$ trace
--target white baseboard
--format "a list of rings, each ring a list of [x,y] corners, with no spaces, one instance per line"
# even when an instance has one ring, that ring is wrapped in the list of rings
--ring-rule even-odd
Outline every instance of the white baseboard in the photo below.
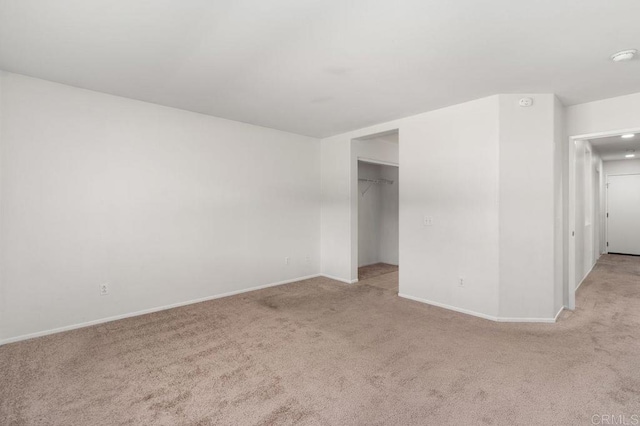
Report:
[[[466,309],[453,306],[416,297],[401,293],[398,293],[398,296],[404,298],[411,300],[446,309],[478,317],[485,319],[494,321],[498,321],[497,317],[473,311]]]
[[[397,296],[411,300],[427,304],[469,315],[497,322],[526,323],[555,323],[558,316],[562,310],[562,308],[554,318],[537,318],[505,317],[494,316],[470,310],[424,299],[400,293]]]
[[[578,285],[575,290],[577,291],[579,288],[590,274],[593,270],[597,263],[597,260],[591,267],[589,271],[587,272]]]
[[[562,306],[557,313],[554,318],[554,322],[557,322],[558,317],[559,317],[562,312],[566,307],[564,306]]]
[[[353,284],[358,282],[358,279],[351,280],[345,279],[330,275],[322,273],[323,274],[319,274],[320,276],[334,280],[342,282],[348,284]]]
[[[320,273],[296,278],[234,291],[224,293],[172,304],[109,317],[99,319],[66,326],[18,336],[0,340],[0,346],[7,344],[58,333],[91,326],[156,312],[193,304],[249,292],[291,283],[313,278],[319,277]]]
[[[510,317],[498,317],[496,321],[498,322],[513,323],[555,323],[557,318],[540,318],[532,317],[528,318]]]

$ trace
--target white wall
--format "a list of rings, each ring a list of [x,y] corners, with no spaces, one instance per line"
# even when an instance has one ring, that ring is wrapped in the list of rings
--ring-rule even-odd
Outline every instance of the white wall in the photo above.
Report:
[[[556,188],[555,175],[560,169],[555,149],[559,116],[563,111],[556,112],[559,102],[551,95],[534,95],[534,106],[526,112],[518,110],[517,101],[522,95],[501,95],[482,99],[328,138],[322,141],[323,149],[335,156],[333,164],[323,163],[323,191],[328,199],[328,190],[338,188],[341,196],[346,196],[344,157],[351,140],[399,128],[400,234],[400,293],[407,297],[495,319],[512,320],[552,320],[556,312],[555,294],[562,285],[555,280],[562,275],[562,247],[556,247],[557,222],[562,210],[556,202],[560,189]],[[331,249],[351,246],[358,228],[345,232],[348,203],[341,198],[342,205],[326,207],[334,226],[323,220],[323,272],[328,273],[326,265],[337,266],[343,253]],[[332,270],[332,274],[337,274],[346,281],[352,280],[355,267],[349,272],[346,264]],[[434,225],[426,228],[422,222],[425,215],[434,217]],[[526,247],[533,228],[541,234],[532,235],[533,243]],[[518,121],[511,127],[501,121],[514,119]],[[357,257],[352,252],[353,265],[357,267]],[[466,284],[463,288],[458,285],[461,276]],[[515,250],[506,254],[502,264],[499,258],[509,250]],[[518,272],[510,262],[524,268]],[[499,232],[503,216],[507,221]],[[352,198],[351,215],[355,212]]]
[[[557,209],[560,195],[568,206],[568,162],[559,173],[557,158],[573,158],[575,148],[565,136],[640,128],[640,93],[566,108],[566,133],[562,128],[562,107],[556,99],[551,107],[548,95],[534,95],[534,110],[511,110],[518,95],[494,96],[328,138],[321,141],[277,131],[2,73],[0,98],[0,339],[8,338],[314,274],[318,272],[351,282],[357,273],[355,195],[358,156],[396,163],[407,161],[400,171],[400,223],[401,293],[411,297],[490,317],[546,315],[558,307],[559,232],[569,235],[567,209]],[[355,138],[400,129],[400,146],[383,145],[374,148]],[[539,269],[525,282],[518,282],[515,264]],[[531,229],[540,229],[543,236],[519,253]],[[111,295],[98,297],[98,284],[109,281]],[[423,216],[434,216],[434,226],[424,228]],[[548,304],[548,278],[552,280],[553,305]],[[544,279],[544,288],[532,285],[535,279]],[[458,277],[465,277],[465,288],[458,287]],[[565,212],[561,227],[558,221],[560,211]],[[527,220],[514,220],[524,211]],[[538,150],[528,149],[539,141]],[[522,197],[523,191],[537,196]]]
[[[379,262],[397,265],[398,261],[398,171],[397,167],[368,163],[360,161],[358,165],[358,177],[369,179],[386,179],[394,182],[391,184],[375,184],[368,182],[359,182],[358,189],[358,266],[372,265]]]
[[[351,227],[351,164],[350,139],[345,140],[337,139],[324,139],[321,144],[321,172],[322,192],[321,215],[321,270],[324,275],[338,280],[352,282],[351,267],[351,236],[352,232]]]
[[[395,265],[399,265],[399,168],[390,166],[382,166],[381,177],[394,182],[392,185],[384,185],[380,188],[382,195],[381,199],[382,203],[382,218],[383,227],[381,231],[379,258],[380,262]]]
[[[575,145],[575,159],[576,211],[575,242],[576,246],[575,261],[575,286],[579,285],[592,269],[600,255],[600,243],[599,236],[602,226],[600,199],[602,191],[602,173],[602,159],[587,140],[576,140]]]
[[[594,244],[594,264],[599,259],[602,254],[606,252],[605,227],[606,203],[606,192],[605,190],[606,178],[604,170],[604,164],[599,154],[596,151],[593,158],[592,173],[593,206],[594,220],[593,218],[594,234],[593,238]]]
[[[436,304],[494,317],[498,314],[499,257],[499,96],[494,96],[417,116],[403,124],[400,129],[400,250],[401,268],[399,293]],[[424,227],[423,216],[433,216],[433,225]],[[461,276],[466,284],[463,288],[458,285]]]
[[[527,108],[520,107],[518,101],[524,95],[500,95],[499,203],[500,237],[500,317],[553,318],[557,312],[555,298],[556,290],[556,259],[561,259],[562,253],[556,246],[555,236],[556,228],[556,188],[554,178],[557,172],[555,168],[557,154],[555,144],[557,130],[554,125],[556,102],[555,96],[548,94],[526,95],[534,99],[534,106]]]
[[[79,89],[3,72],[0,78],[1,101],[0,174],[0,256],[2,292],[0,340],[82,323],[316,274],[320,268],[320,144],[315,139]],[[98,285],[108,281],[111,294],[99,296]]]
[[[565,243],[565,225],[568,219],[568,211],[564,205],[564,198],[568,187],[567,178],[564,170],[568,148],[568,144],[566,143],[565,108],[556,96],[554,103],[554,163],[554,230],[555,234],[554,249],[554,311],[558,311],[569,304],[569,298],[567,285],[568,281],[568,271],[565,266],[568,262],[568,248]]]
[[[596,133],[636,129],[640,129],[640,93],[612,98],[566,107],[567,131],[568,136],[576,136]]]
[[[603,163],[604,171],[605,175],[630,174],[640,174],[640,159],[630,159],[626,160],[606,161]]]
[[[6,325],[8,320],[5,317],[5,313],[7,308],[3,276],[4,274],[3,248],[2,241],[4,241],[4,232],[2,227],[3,219],[3,212],[2,208],[3,202],[3,192],[2,177],[4,173],[3,148],[2,138],[3,112],[3,101],[4,89],[3,80],[4,76],[2,71],[0,71],[0,343],[2,343],[5,333]]]

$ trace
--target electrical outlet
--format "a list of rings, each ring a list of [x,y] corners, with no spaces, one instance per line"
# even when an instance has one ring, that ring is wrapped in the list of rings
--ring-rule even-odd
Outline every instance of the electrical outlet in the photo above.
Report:
[[[458,286],[461,287],[465,287],[465,281],[463,277],[460,277],[458,281]]]
[[[311,262],[310,256],[306,256],[305,260],[306,264],[310,264]]]
[[[288,265],[290,264],[290,257],[285,257],[285,264]]]
[[[109,294],[109,284],[107,283],[103,283],[102,285],[101,283],[99,287],[100,295],[104,296]]]
[[[433,224],[433,217],[431,216],[424,216],[423,221],[423,226],[432,226]]]

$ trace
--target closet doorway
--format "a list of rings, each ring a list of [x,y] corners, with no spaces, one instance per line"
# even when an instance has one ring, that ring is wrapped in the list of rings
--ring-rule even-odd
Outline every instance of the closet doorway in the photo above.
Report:
[[[390,274],[398,271],[399,257],[399,170],[397,166],[375,163],[358,159],[358,281],[373,279],[380,285],[387,287],[397,292],[397,274],[381,277]]]

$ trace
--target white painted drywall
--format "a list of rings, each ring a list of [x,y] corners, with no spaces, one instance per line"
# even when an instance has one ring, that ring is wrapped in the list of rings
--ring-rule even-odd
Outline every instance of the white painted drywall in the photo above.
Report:
[[[604,171],[605,175],[626,174],[640,174],[640,159],[631,159],[627,160],[607,161],[603,162]]]
[[[586,243],[584,234],[585,212],[585,199],[584,195],[585,187],[585,147],[589,143],[578,139],[575,143],[575,223],[574,227],[575,231],[575,275],[576,279],[574,285],[578,287],[585,275],[585,261],[584,256]]]
[[[369,163],[358,161],[358,178],[373,179],[386,179],[394,182],[390,184],[376,184],[368,182],[358,182],[358,266],[370,265],[380,262],[397,265],[398,261],[398,171],[397,167]]]
[[[602,227],[601,204],[603,179],[598,170],[603,170],[602,161],[589,142],[585,140],[576,140],[575,145],[575,157],[576,213],[575,240],[576,247],[575,262],[575,285],[578,286],[592,269],[600,255],[601,246],[599,237]]]
[[[389,135],[385,136],[369,138],[357,138],[352,141],[351,146],[352,156],[356,161],[359,159],[392,164],[397,165],[399,162],[399,143],[389,141],[390,137]]]
[[[382,225],[379,249],[379,256],[380,262],[395,265],[399,265],[399,168],[390,166],[382,166],[381,174],[382,178],[395,182],[390,185],[384,185],[380,188],[382,205]]]
[[[520,107],[518,102],[522,95],[500,95],[499,207],[500,263],[500,317],[548,318],[555,316],[556,258],[561,256],[555,245],[556,192],[554,177],[556,173],[555,129],[554,125],[556,102],[555,96],[548,94],[526,95],[534,99],[533,106],[526,108]]]
[[[322,256],[321,272],[348,281],[353,279],[353,212],[353,161],[358,155],[351,139],[400,128],[399,154],[394,158],[390,146],[379,156],[393,162],[408,158],[407,181],[400,170],[402,211],[400,221],[401,286],[407,296],[489,316],[506,314],[506,303],[513,312],[548,312],[546,297],[532,299],[535,307],[527,305],[526,297],[506,297],[498,310],[501,283],[508,283],[498,262],[500,243],[510,240],[509,231],[497,232],[502,202],[510,203],[504,183],[509,173],[498,175],[499,165],[510,162],[506,134],[518,131],[517,127],[501,135],[499,121],[506,120],[504,98],[496,96],[324,139],[319,148],[316,140],[3,73],[0,88],[1,145],[0,226],[2,254],[0,258],[0,338],[13,336],[235,290],[314,273]],[[640,94],[636,94],[567,108],[567,135],[640,128]],[[557,203],[549,213],[547,194],[558,196],[559,188],[550,189],[547,180],[530,180],[528,190],[541,191],[546,208],[543,216],[531,215],[528,227],[542,226],[548,232],[549,216],[558,215]],[[322,177],[321,242],[313,226],[319,222],[318,175]],[[548,269],[548,256],[537,248],[529,257]],[[98,284],[109,280],[112,294],[96,300]],[[426,213],[435,217],[434,229],[423,230],[422,219]],[[560,114],[557,100],[552,120],[558,141]],[[425,279],[425,258],[433,268],[434,275]],[[457,288],[457,277],[464,274],[467,287]],[[548,157],[546,137],[538,161]],[[291,252],[292,265],[285,269],[282,259]],[[311,257],[309,267],[303,262],[305,252]],[[430,260],[429,255],[437,250],[443,251]],[[256,264],[255,273],[244,266]],[[553,169],[556,186],[559,170]],[[557,308],[557,284],[553,291]],[[557,256],[554,277],[557,283]],[[557,255],[557,240],[552,251]]]
[[[350,243],[351,229],[351,213],[350,209],[351,191],[351,167],[350,140],[345,141],[338,139],[331,140],[326,139],[321,142],[321,176],[322,192],[321,215],[321,272],[326,276],[343,281],[351,282],[351,247]]]
[[[574,136],[605,132],[611,132],[629,129],[640,129],[640,93],[633,94],[570,106],[566,108],[567,130],[568,136]]]
[[[498,122],[498,97],[494,96],[332,137],[322,141],[323,150],[344,156],[350,144],[355,146],[352,159],[356,157],[357,138],[399,128],[399,178],[400,220],[399,230],[400,289],[406,296],[495,316],[498,310]],[[330,248],[351,246],[356,232],[326,226],[323,205],[323,273],[326,265],[338,265],[341,253],[337,254]],[[337,159],[332,164],[322,162],[324,192],[329,181],[334,188],[347,172],[343,162],[339,168]],[[350,206],[344,199],[342,208],[331,205],[330,213],[342,212],[342,221],[337,220],[339,215],[332,216],[332,222],[344,225]],[[434,216],[434,226],[427,228],[423,226],[423,215]],[[343,265],[340,277],[350,280],[354,271]],[[464,273],[468,286],[463,289],[458,288],[458,277]],[[357,256],[352,255],[353,265],[357,268]],[[353,197],[352,204],[358,201]]]
[[[498,313],[499,259],[499,204],[499,96],[493,96],[414,117],[400,127],[400,247],[401,268],[399,293],[427,301],[495,317]],[[433,226],[424,226],[423,220],[426,215],[433,218]],[[459,277],[464,279],[465,287],[459,287]]]
[[[4,166],[3,165],[3,145],[2,141],[3,109],[3,85],[2,83],[4,75],[3,71],[0,71],[0,341],[1,343],[4,337],[7,320],[5,317],[6,307],[3,273],[4,262],[2,258],[2,242],[4,238],[2,226],[2,222],[3,212],[2,207],[3,203],[2,198],[2,193],[3,189],[2,180]]]
[[[602,254],[606,252],[604,236],[606,197],[604,190],[606,181],[603,169],[603,162],[599,153],[595,152],[593,159],[592,168],[593,208],[593,222],[594,226],[593,243],[593,256],[594,264],[599,259]]]
[[[302,136],[84,90],[3,72],[1,76],[0,220],[3,299],[0,338],[5,339],[258,286],[319,273],[320,261],[320,141]],[[98,287],[102,282],[110,283],[110,295],[100,297]],[[348,170],[345,183],[348,193]]]
[[[562,210],[557,201],[562,190],[556,186],[556,178],[561,175],[557,147],[563,133],[561,104],[551,95],[534,95],[534,106],[526,112],[517,109],[518,95],[500,95],[478,100],[336,136],[322,140],[323,150],[343,157],[351,140],[399,128],[400,267],[400,293],[406,297],[498,320],[552,320],[557,312],[556,292],[560,294],[563,251],[557,235]],[[332,221],[341,225],[340,229],[323,224],[323,265],[338,265],[341,258],[330,247],[353,246],[357,229],[344,232],[348,207],[331,205]],[[323,179],[336,187],[347,173],[344,162],[322,163]],[[343,263],[340,270],[334,269],[346,281],[353,279],[354,267],[350,272]],[[433,226],[424,227],[424,216],[433,216]],[[353,266],[357,266],[357,256],[352,252]],[[501,123],[504,119],[513,121],[513,125]],[[355,213],[352,197],[351,215]],[[343,183],[340,194],[346,195]],[[466,284],[459,286],[461,276]],[[350,194],[357,194],[355,185]],[[505,221],[499,233],[503,216]]]
[[[554,311],[559,312],[564,306],[568,306],[569,302],[569,297],[567,285],[568,281],[568,272],[565,266],[568,262],[568,248],[565,244],[565,223],[568,218],[568,212],[564,207],[564,196],[567,186],[567,179],[564,173],[565,160],[568,147],[566,140],[565,117],[565,108],[556,96],[554,102],[554,117],[553,121],[554,131],[554,231]]]

